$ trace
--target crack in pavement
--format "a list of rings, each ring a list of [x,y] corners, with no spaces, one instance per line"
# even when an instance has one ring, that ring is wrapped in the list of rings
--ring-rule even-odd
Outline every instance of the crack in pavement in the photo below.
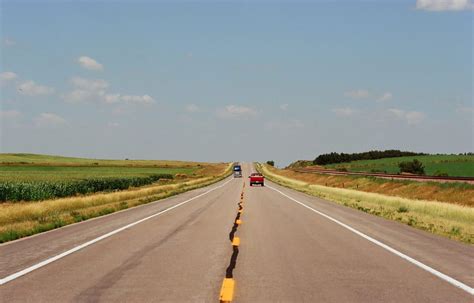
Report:
[[[233,270],[235,269],[239,252],[239,247],[235,245],[233,245],[233,252],[228,266],[226,270],[226,278],[233,278]],[[240,212],[243,208],[242,204],[243,202],[243,191],[242,189],[241,199],[239,203],[238,202],[239,211],[236,216],[230,233],[229,234],[229,239],[232,244],[233,241],[238,228],[239,224],[237,224],[237,220],[240,220],[241,214],[241,212]]]
[[[240,201],[238,204],[238,210],[231,230],[229,234],[229,239],[231,242],[233,251],[230,260],[228,267],[226,268],[226,272],[225,277],[223,281],[220,293],[219,302],[222,303],[231,303],[233,300],[235,289],[235,280],[233,277],[233,270],[235,269],[239,252],[240,238],[235,236],[235,232],[236,233],[239,226],[242,222],[240,218],[243,211],[243,207],[242,205],[244,200],[245,180],[242,185],[242,191],[240,197]]]

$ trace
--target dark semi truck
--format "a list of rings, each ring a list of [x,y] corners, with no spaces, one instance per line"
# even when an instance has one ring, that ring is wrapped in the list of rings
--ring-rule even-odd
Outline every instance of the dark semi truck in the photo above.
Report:
[[[241,165],[237,164],[235,164],[233,168],[234,179],[235,178],[241,178],[242,176],[242,170]]]

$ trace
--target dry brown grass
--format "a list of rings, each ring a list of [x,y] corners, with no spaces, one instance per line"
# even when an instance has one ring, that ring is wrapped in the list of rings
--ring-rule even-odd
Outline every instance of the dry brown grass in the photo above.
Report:
[[[336,176],[308,173],[300,173],[289,170],[281,170],[269,167],[269,170],[283,176],[296,180],[298,180],[313,184],[317,184],[330,187],[354,189],[366,192],[379,193],[385,195],[401,197],[412,199],[438,201],[469,206],[474,206],[474,186],[470,185],[455,184],[442,184],[431,182],[423,182],[381,179],[363,177],[343,176]]]

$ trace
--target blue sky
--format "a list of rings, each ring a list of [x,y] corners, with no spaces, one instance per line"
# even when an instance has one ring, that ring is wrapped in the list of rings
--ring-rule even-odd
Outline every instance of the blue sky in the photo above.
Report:
[[[3,1],[1,5],[1,152],[30,152],[106,158],[186,159],[204,161],[263,160],[272,159],[283,165],[297,159],[312,159],[322,152],[349,152],[393,148],[438,153],[473,152],[473,63],[472,2],[465,0],[409,0],[403,1],[219,1],[170,2],[158,1]]]

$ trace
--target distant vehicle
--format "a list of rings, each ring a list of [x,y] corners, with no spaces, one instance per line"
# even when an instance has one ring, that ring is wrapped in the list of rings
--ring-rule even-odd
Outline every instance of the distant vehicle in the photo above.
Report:
[[[240,165],[234,165],[233,170],[234,178],[241,178],[242,176],[242,170]]]
[[[249,176],[250,182],[250,186],[253,186],[255,184],[260,184],[258,185],[264,186],[264,176],[262,174],[258,173],[253,173]]]

